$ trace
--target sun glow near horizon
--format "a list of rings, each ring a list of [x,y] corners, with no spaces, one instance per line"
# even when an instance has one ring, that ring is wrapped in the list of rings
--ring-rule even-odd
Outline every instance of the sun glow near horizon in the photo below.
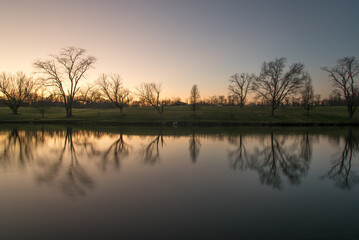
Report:
[[[359,30],[343,27],[359,21],[354,9],[358,7],[358,1],[315,1],[290,2],[279,0],[270,4],[265,1],[198,1],[194,2],[182,1],[94,1],[88,2],[83,0],[54,2],[16,0],[1,2],[0,26],[4,31],[0,48],[0,71],[11,72],[22,71],[29,74],[34,72],[33,62],[39,59],[46,59],[51,54],[57,54],[62,47],[74,46],[83,48],[98,59],[92,70],[88,72],[84,85],[95,81],[101,73],[117,73],[122,76],[124,85],[132,90],[142,82],[162,83],[162,96],[166,98],[180,97],[183,101],[189,97],[190,90],[194,83],[198,85],[202,98],[218,95],[228,95],[228,79],[232,74],[246,72],[258,74],[263,61],[270,61],[277,57],[286,57],[289,63],[302,62],[312,77],[315,91],[325,97],[330,93],[332,87],[326,73],[319,69],[324,66],[333,66],[336,60],[345,56],[357,56],[359,48],[355,41],[359,36]]]

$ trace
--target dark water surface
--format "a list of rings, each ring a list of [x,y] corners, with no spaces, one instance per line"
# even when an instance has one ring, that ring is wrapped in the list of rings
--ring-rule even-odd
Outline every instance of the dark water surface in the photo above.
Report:
[[[359,239],[359,129],[338,128],[230,129],[221,130],[211,129],[115,129],[102,131],[97,129],[86,130],[68,127],[40,126],[31,127],[9,126],[0,129],[0,239],[207,239]]]

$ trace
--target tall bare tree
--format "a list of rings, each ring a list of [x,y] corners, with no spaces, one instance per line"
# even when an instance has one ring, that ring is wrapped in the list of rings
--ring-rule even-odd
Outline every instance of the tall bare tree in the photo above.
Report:
[[[130,92],[128,89],[124,88],[122,82],[121,78],[119,74],[112,74],[110,75],[102,74],[97,81],[97,83],[100,87],[100,89],[103,93],[114,105],[120,109],[120,112],[122,115],[123,109],[126,105],[128,105],[131,100]]]
[[[0,100],[5,104],[11,109],[13,114],[17,114],[19,108],[23,102],[27,100],[35,89],[36,85],[36,81],[32,77],[28,77],[25,73],[21,72],[17,72],[16,74],[12,74],[2,73],[0,76]]]
[[[325,67],[321,69],[329,73],[329,77],[331,77],[334,87],[338,89],[342,92],[346,102],[348,113],[349,120],[351,119],[358,105],[358,87],[356,84],[359,74],[359,64],[355,57],[345,57],[338,60],[336,66],[331,68]]]
[[[309,116],[309,112],[315,105],[315,98],[313,86],[310,77],[304,84],[303,88],[300,91],[301,99],[301,103],[305,110],[306,110],[307,116]]]
[[[240,74],[236,73],[230,77],[229,80],[230,84],[228,88],[228,89],[232,94],[237,96],[239,101],[240,107],[243,107],[245,104],[247,96],[251,89],[252,82],[256,79],[254,74],[244,73]]]
[[[276,108],[281,105],[286,98],[292,95],[296,95],[302,87],[306,80],[310,77],[308,73],[304,71],[304,65],[300,63],[295,63],[290,66],[287,72],[284,71],[285,66],[286,58],[277,58],[273,61],[263,63],[259,77],[255,80],[253,84],[253,88],[257,93],[257,97],[261,98],[265,102],[269,103],[271,106],[271,115],[274,116],[274,112]]]
[[[193,112],[194,115],[195,113],[195,111],[199,109],[198,100],[199,102],[200,97],[200,93],[196,84],[194,85],[193,86],[191,90],[190,97],[190,107]]]
[[[43,79],[47,86],[52,86],[56,88],[60,93],[66,109],[66,117],[72,117],[72,108],[73,104],[76,100],[76,95],[80,88],[79,83],[81,79],[85,78],[85,74],[93,65],[96,61],[95,57],[86,55],[86,50],[81,48],[69,47],[61,50],[58,55],[52,55],[50,60],[41,61],[39,60],[34,63],[35,68],[39,70],[39,73],[43,73]]]
[[[165,101],[160,99],[161,88],[161,84],[151,83],[141,83],[139,87],[136,88],[137,92],[137,96],[138,96],[141,102],[149,105],[155,108],[161,116],[162,116],[164,109]]]

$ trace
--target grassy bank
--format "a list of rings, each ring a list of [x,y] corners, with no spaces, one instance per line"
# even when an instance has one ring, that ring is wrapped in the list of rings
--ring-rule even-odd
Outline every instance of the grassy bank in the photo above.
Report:
[[[223,124],[221,125],[248,124],[252,125],[261,124],[271,124],[275,125],[296,124],[300,125],[313,124],[359,124],[359,114],[355,113],[354,118],[348,122],[346,107],[340,106],[320,106],[313,109],[308,116],[302,107],[282,107],[276,110],[275,117],[270,117],[270,107],[260,106],[250,106],[242,108],[235,106],[221,106],[223,107],[207,106],[203,107],[197,111],[194,116],[188,106],[172,106],[166,107],[162,118],[153,108],[147,107],[140,108],[136,107],[126,108],[122,114],[116,109],[73,109],[74,118],[65,118],[65,108],[50,108],[46,114],[46,118],[41,118],[40,114],[35,108],[27,107],[20,108],[18,115],[13,115],[10,109],[5,107],[0,107],[0,123],[12,122],[57,123],[80,123],[123,124],[136,124],[140,125],[153,124],[173,124],[174,122],[180,125],[200,125]]]

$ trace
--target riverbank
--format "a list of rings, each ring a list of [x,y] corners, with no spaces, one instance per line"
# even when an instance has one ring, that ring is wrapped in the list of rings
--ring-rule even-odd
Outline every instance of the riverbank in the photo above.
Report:
[[[235,106],[224,106],[220,107],[212,106],[205,106],[200,109],[194,115],[187,106],[171,106],[166,108],[162,117],[153,108],[147,107],[136,107],[126,108],[122,115],[116,108],[108,109],[73,109],[74,118],[65,118],[65,111],[63,107],[49,108],[43,119],[40,114],[35,108],[27,107],[20,108],[17,115],[11,114],[10,108],[0,107],[0,124],[57,124],[80,125],[97,125],[120,126],[225,126],[336,126],[359,125],[359,113],[355,114],[352,120],[348,120],[346,106],[319,106],[311,110],[308,117],[303,107],[282,107],[276,110],[275,117],[270,117],[270,108],[265,106],[250,106],[242,108]]]

